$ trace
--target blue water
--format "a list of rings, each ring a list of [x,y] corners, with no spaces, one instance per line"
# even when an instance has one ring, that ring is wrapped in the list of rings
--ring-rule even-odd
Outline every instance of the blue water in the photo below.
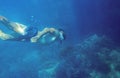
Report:
[[[119,65],[120,59],[119,60],[120,52],[120,48],[119,50],[120,42],[120,26],[119,28],[120,22],[119,23],[120,17],[120,1],[118,0],[112,1],[114,0],[10,0],[0,0],[0,15],[7,17],[9,20],[17,22],[24,24],[28,26],[34,26],[38,28],[40,30],[44,29],[46,27],[50,27],[61,28],[65,31],[66,35],[66,40],[63,41],[62,44],[58,42],[48,45],[43,45],[24,42],[6,41],[0,41],[0,78],[120,78],[120,63]],[[0,24],[0,29],[8,33],[12,31],[7,29],[4,25]],[[105,38],[102,37],[104,36]]]

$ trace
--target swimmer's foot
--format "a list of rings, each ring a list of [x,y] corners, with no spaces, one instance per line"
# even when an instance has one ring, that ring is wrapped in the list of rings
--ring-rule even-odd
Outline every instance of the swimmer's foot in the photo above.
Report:
[[[0,35],[4,34],[3,33],[2,29],[1,31],[0,29]]]
[[[0,30],[0,39],[4,40],[3,37],[3,32],[4,31]]]
[[[2,16],[0,16],[0,21],[6,20],[8,19]]]
[[[4,23],[6,23],[4,24],[9,23],[8,19],[3,16],[0,16],[0,22]]]
[[[0,31],[0,38],[1,40],[5,40],[9,39],[14,38],[14,37],[10,35],[5,33],[1,30]]]

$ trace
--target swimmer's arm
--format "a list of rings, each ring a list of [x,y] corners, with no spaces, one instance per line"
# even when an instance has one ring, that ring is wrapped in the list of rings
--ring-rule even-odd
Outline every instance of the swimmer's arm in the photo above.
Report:
[[[54,28],[45,28],[44,30],[38,33],[39,37],[40,37],[48,33],[52,33],[51,34],[56,32],[57,30]]]
[[[48,33],[52,33],[51,34],[56,32],[57,30],[54,28],[44,28],[44,30],[42,31],[38,31],[38,34],[34,37],[31,38],[31,42],[37,42],[38,38],[39,39],[44,35]]]

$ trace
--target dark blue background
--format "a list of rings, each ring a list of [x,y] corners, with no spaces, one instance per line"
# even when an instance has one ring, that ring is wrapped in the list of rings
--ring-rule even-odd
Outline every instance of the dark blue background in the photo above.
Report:
[[[83,38],[92,34],[95,34],[106,35],[116,41],[119,41],[120,43],[120,37],[119,39],[120,34],[119,33],[120,29],[119,24],[120,26],[119,18],[120,20],[120,1],[118,0],[95,0],[54,0],[11,0],[13,1],[5,0],[1,0],[0,3],[0,14],[5,16],[9,18],[9,19],[13,21],[17,21],[24,24],[29,25],[33,25],[38,26],[41,30],[45,27],[51,27],[62,28],[66,31],[68,39],[73,42],[76,42],[82,40]],[[31,17],[34,16],[34,18]],[[31,21],[32,19],[32,23]]]
[[[116,44],[120,45],[120,26],[119,28],[120,22],[119,23],[120,17],[120,1],[118,0],[0,0],[0,15],[2,15],[6,17],[12,21],[19,22],[28,26],[35,26],[39,28],[39,30],[41,30],[46,27],[50,27],[61,28],[65,30],[66,36],[67,36],[65,42],[64,40],[62,44],[56,43],[55,43],[48,45],[43,45],[25,42],[5,41],[0,41],[0,77],[3,78],[53,78],[53,76],[55,76],[54,78],[78,78],[80,77],[85,78],[89,78],[90,74],[92,74],[96,76],[97,77],[103,77],[107,78],[107,74],[108,75],[110,75],[108,77],[117,77],[117,76],[116,72],[120,71],[119,66],[120,61],[119,58],[120,57],[119,48],[117,51],[115,44],[111,43],[111,40],[106,40],[111,39],[116,42]],[[9,32],[9,30],[1,24],[0,25],[0,29],[7,33]],[[107,39],[101,39],[103,35],[107,35]],[[100,38],[98,35],[101,35]],[[93,34],[97,34],[97,35],[93,35]],[[86,41],[81,41],[84,40]],[[102,75],[104,76],[99,76]]]
[[[79,33],[85,34],[89,34],[91,31],[91,33],[95,33],[99,34],[106,35],[116,41],[119,41],[120,39],[119,35],[120,36],[119,32],[120,34],[120,21],[119,23],[120,17],[120,1],[118,0],[113,1],[115,0],[83,0],[85,1],[79,0],[75,0],[74,6],[76,7],[74,7],[76,14],[77,17],[78,15],[77,20],[77,26],[78,24],[80,29]]]

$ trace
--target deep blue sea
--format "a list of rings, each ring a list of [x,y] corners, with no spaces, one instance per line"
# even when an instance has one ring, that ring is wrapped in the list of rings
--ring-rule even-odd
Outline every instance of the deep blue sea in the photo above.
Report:
[[[0,0],[0,16],[4,16],[11,21],[20,23],[29,26],[33,26],[37,27],[40,31],[44,29],[46,27],[53,27],[57,29],[63,29],[65,33],[66,37],[66,39],[60,43],[59,41],[57,42],[46,45],[41,44],[37,43],[24,42],[14,41],[9,41],[0,40],[0,78],[120,78],[120,1],[118,0]],[[8,33],[12,32],[0,22],[0,30],[1,30],[7,33]]]

